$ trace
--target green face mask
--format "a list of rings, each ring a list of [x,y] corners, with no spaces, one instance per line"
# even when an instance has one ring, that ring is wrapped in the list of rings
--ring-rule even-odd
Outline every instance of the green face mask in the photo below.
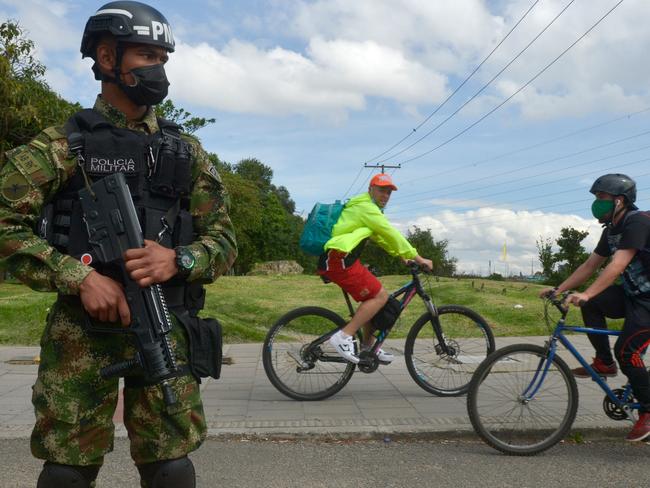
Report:
[[[606,216],[609,213],[613,211],[615,205],[613,200],[608,200],[596,199],[591,206],[592,214],[595,218],[599,220]]]

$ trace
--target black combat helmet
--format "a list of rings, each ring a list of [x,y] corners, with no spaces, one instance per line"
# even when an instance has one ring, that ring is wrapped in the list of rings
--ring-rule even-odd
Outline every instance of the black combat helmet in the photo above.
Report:
[[[91,16],[87,22],[84,31],[80,50],[82,54],[82,58],[95,56],[96,41],[104,34],[112,34],[118,42],[138,43],[159,46],[170,52],[174,52],[175,44],[171,28],[167,20],[159,11],[148,5],[135,1],[128,1],[124,0],[107,3]]]
[[[616,196],[620,195],[624,196],[629,207],[636,208],[634,204],[636,197],[636,182],[627,175],[615,173],[617,174],[606,174],[596,179],[590,190],[591,194],[596,194],[597,192],[601,192]]]

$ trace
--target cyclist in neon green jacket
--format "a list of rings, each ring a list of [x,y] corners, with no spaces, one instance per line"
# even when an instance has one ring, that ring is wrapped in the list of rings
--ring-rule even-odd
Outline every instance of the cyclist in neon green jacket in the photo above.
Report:
[[[367,193],[356,196],[348,201],[332,231],[332,237],[325,245],[325,252],[319,258],[318,273],[335,283],[352,296],[360,304],[354,316],[346,326],[330,338],[330,343],[341,356],[353,363],[359,363],[359,358],[355,353],[353,337],[360,328],[364,326],[364,338],[371,338],[372,329],[370,321],[388,301],[388,293],[377,279],[358,259],[368,238],[373,240],[392,256],[400,257],[405,261],[411,260],[432,270],[432,261],[421,257],[401,233],[390,224],[383,211],[390,198],[392,191],[398,190],[389,175],[381,173],[373,176]],[[389,363],[394,359],[393,355],[380,349],[378,356],[380,362]]]

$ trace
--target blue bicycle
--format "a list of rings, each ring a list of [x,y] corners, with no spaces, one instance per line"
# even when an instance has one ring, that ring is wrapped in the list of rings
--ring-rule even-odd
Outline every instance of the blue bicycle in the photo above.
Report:
[[[565,332],[600,334],[614,336],[621,335],[619,331],[570,326],[565,323],[568,307],[563,304],[565,295],[548,298],[545,303],[545,319],[550,330],[552,325],[549,315],[549,307],[553,306],[559,310],[561,316],[544,346],[528,344],[516,344],[502,348],[488,356],[475,372],[470,383],[467,400],[468,413],[475,431],[489,445],[502,452],[513,455],[534,455],[552,447],[566,436],[574,422],[578,406],[578,388],[570,369],[557,353],[558,341],[574,356],[606,394],[603,403],[604,414],[615,420],[635,420],[639,406],[634,397],[629,383],[621,388],[613,389],[593,369],[572,344]]]

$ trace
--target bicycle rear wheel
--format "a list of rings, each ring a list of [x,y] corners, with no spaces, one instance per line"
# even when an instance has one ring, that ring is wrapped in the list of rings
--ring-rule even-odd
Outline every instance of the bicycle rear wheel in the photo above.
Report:
[[[409,373],[415,382],[426,391],[438,396],[459,396],[466,393],[473,374],[478,366],[495,348],[494,338],[490,327],[480,315],[468,308],[454,305],[438,307],[439,321],[449,354],[444,352],[436,336],[430,313],[424,313],[413,325],[408,335],[405,346],[405,360]]]
[[[505,453],[515,455],[533,455],[548,449],[560,441],[569,431],[576,415],[578,404],[578,389],[570,370],[564,361],[555,354],[552,362],[548,364],[546,348],[528,344],[517,344],[500,349],[489,357],[476,371],[469,389],[467,405],[470,419],[475,430],[483,440],[496,449]]]
[[[271,382],[280,392],[293,399],[310,401],[324,399],[340,391],[348,382],[354,373],[355,365],[340,357],[326,340],[329,335],[345,325],[346,321],[334,312],[320,307],[302,307],[289,312],[279,319],[269,330],[263,346],[263,365],[267,376]]]

